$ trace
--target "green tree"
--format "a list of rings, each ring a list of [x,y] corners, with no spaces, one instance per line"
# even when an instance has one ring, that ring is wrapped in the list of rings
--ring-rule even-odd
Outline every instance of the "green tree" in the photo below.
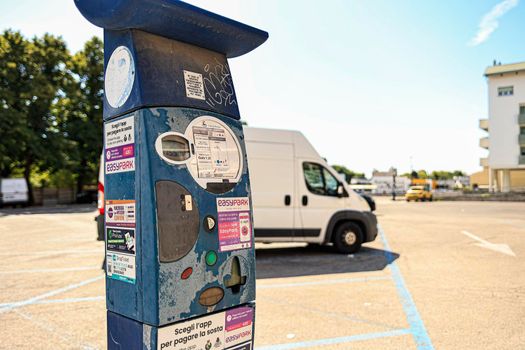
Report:
[[[419,170],[417,173],[417,178],[422,179],[427,179],[428,177],[428,175],[426,171],[424,170]]]
[[[62,160],[61,153],[61,144],[63,140],[59,127],[59,120],[56,114],[52,114],[52,106],[62,97],[68,76],[66,67],[70,57],[65,43],[61,38],[46,34],[42,38],[35,37],[30,40],[25,39],[20,32],[6,30],[0,37],[0,121],[1,125],[0,170],[2,176],[8,176],[17,168],[22,168],[24,176],[29,185],[29,201],[33,203],[33,194],[30,178],[31,172],[37,169],[41,170],[58,169]]]
[[[345,179],[347,183],[351,183],[352,178],[365,178],[365,177],[364,173],[361,173],[355,172],[341,165],[332,165],[332,168],[337,171],[337,172],[345,175]]]
[[[65,158],[66,166],[74,175],[77,193],[81,192],[85,185],[96,183],[99,159],[102,149],[102,117],[103,77],[103,43],[98,37],[94,37],[84,44],[84,49],[74,55],[68,64],[72,79],[66,89],[66,96],[57,103],[57,111],[61,116],[63,130],[66,142],[66,151]]]
[[[456,176],[464,176],[463,172],[459,170],[456,170],[451,172],[449,171],[433,171],[430,176],[432,179],[439,180],[448,180],[452,179]]]

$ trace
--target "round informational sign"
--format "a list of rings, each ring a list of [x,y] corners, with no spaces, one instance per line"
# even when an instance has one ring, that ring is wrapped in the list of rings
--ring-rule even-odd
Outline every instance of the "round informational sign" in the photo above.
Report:
[[[241,176],[243,168],[242,152],[238,139],[230,128],[223,122],[217,118],[209,116],[201,116],[192,121],[188,126],[185,133],[186,138],[192,142],[192,150],[194,154],[187,163],[190,173],[198,184],[205,189],[210,190],[210,185],[219,184],[225,190],[238,182]],[[216,192],[225,192],[217,188]]]
[[[104,87],[105,89],[105,97],[112,108],[120,108],[127,100],[131,92],[133,86],[135,74],[135,67],[132,55],[129,49],[124,46],[119,46],[112,53],[108,62],[105,77]]]
[[[241,176],[243,168],[243,162],[242,151],[238,140],[234,133],[225,123],[218,119],[210,116],[202,116],[193,120],[188,126],[184,134],[173,131],[169,131],[159,135],[155,143],[155,148],[160,158],[169,163],[175,165],[186,164],[191,175],[200,186],[208,191],[215,193],[225,193],[235,186]],[[215,223],[208,222],[212,229]]]

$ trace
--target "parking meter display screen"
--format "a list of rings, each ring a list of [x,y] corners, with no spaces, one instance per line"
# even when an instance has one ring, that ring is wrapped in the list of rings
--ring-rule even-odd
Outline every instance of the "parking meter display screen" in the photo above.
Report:
[[[167,135],[162,138],[162,154],[167,158],[174,161],[182,161],[187,160],[190,156],[190,149],[188,141],[184,138],[180,136],[176,135]]]

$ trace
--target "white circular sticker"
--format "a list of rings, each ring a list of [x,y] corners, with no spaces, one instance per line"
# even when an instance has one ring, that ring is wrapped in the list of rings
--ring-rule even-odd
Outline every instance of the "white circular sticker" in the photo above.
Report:
[[[210,116],[202,116],[192,121],[188,126],[185,133],[186,138],[192,142],[194,156],[189,160],[188,165],[190,173],[196,181],[201,187],[206,188],[209,183],[237,183],[241,177],[243,166],[243,161],[241,148],[236,136],[233,132],[225,123],[218,119]]]
[[[135,69],[134,61],[130,50],[124,46],[119,46],[112,53],[107,66],[104,85],[105,89],[105,96],[109,104],[114,108],[119,108],[126,102],[131,92],[134,83]]]

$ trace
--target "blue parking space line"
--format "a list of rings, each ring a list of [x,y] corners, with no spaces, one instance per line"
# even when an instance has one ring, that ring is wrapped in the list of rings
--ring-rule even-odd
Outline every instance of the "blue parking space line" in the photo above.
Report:
[[[382,228],[379,228],[379,233],[385,249],[385,256],[387,260],[391,262],[389,267],[396,286],[397,291],[402,303],[403,309],[410,327],[410,331],[416,343],[418,350],[433,350],[434,348],[426,329],[410,293],[407,288],[401,273],[392,255],[390,247]]]
[[[380,338],[400,336],[410,334],[412,330],[406,329],[399,329],[385,332],[370,333],[348,336],[341,337],[320,339],[300,342],[279,344],[256,347],[255,350],[284,350],[304,348],[337,344],[354,342],[359,341],[363,341],[376,339]]]

